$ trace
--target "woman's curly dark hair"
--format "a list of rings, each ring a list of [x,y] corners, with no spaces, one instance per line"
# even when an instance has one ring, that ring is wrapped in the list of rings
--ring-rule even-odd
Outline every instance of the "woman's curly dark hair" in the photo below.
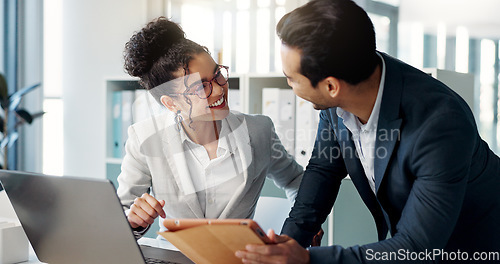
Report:
[[[142,87],[150,91],[153,96],[160,103],[160,97],[169,91],[153,89],[158,86],[181,76],[174,76],[174,72],[183,69],[188,73],[188,65],[193,56],[202,52],[210,53],[207,48],[185,38],[185,34],[181,27],[176,23],[171,21],[164,17],[160,17],[148,23],[141,31],[136,32],[125,45],[124,56],[124,67],[128,74],[140,78],[139,82]],[[187,103],[191,105],[191,100],[184,96]]]
[[[209,53],[207,48],[185,38],[185,34],[179,25],[171,21],[164,17],[159,17],[149,23],[138,32],[135,33],[125,45],[124,57],[125,61],[124,66],[125,70],[132,76],[139,77],[141,86],[146,89],[151,89],[159,85],[176,78],[173,73],[181,68],[186,69],[193,55],[203,52]]]

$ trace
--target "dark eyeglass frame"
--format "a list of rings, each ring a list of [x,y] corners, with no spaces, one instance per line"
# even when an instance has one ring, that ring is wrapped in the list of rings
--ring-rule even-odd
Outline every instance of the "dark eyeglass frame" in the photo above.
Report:
[[[196,82],[190,86],[187,84],[188,78],[184,78],[184,83],[187,91],[194,90],[194,92],[174,93],[180,95],[197,95],[201,99],[206,99],[211,96],[213,89],[212,81],[214,81],[220,86],[227,84],[229,77],[229,67],[222,65],[216,65],[216,71],[214,76],[211,80],[200,82],[202,83]],[[225,69],[227,73],[226,77],[222,76],[221,69]],[[185,76],[189,76],[189,69],[185,68]],[[207,93],[207,86],[210,89]]]

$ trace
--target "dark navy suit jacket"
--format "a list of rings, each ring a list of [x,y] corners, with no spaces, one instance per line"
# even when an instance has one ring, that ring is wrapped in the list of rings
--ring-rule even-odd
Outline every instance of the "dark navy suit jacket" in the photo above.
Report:
[[[343,120],[336,115],[336,108],[321,111],[317,137],[313,153],[303,178],[294,207],[284,225],[282,232],[296,239],[302,246],[307,247],[331,210],[336,198],[342,179],[349,174],[362,199],[374,217],[378,233],[379,242],[371,244],[346,248],[338,246],[310,248],[311,263],[374,263],[375,257],[386,252],[423,252],[436,249],[448,252],[466,251],[471,252],[500,251],[500,160],[479,136],[473,114],[464,100],[445,85],[428,75],[383,53],[386,66],[385,83],[378,122],[374,164],[376,195],[370,188],[355,148],[350,131],[343,125]],[[391,238],[386,240],[387,232],[391,234]],[[405,260],[404,256],[397,261]]]

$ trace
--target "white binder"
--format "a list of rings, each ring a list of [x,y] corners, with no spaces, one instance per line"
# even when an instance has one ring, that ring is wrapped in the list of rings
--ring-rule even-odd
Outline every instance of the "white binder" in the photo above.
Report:
[[[282,144],[290,155],[295,155],[295,100],[296,96],[291,89],[270,88],[263,88],[262,93],[262,114],[269,116],[272,120],[276,129],[276,132]]]
[[[132,103],[134,102],[135,96],[135,90],[123,90],[122,92],[121,90],[122,96],[122,124],[121,122],[122,127],[121,132],[122,130],[121,141],[121,147],[122,153],[121,157],[125,156],[125,149],[124,147],[126,142],[128,138],[128,129],[132,124]]]
[[[296,107],[296,115],[295,148],[295,158],[298,163],[305,168],[307,165],[311,155],[313,149],[317,131],[317,127],[319,122],[319,110],[314,109],[311,103],[297,96]]]
[[[240,90],[238,89],[228,89],[228,102],[229,108],[231,111],[235,111],[240,112],[242,111],[240,96]]]

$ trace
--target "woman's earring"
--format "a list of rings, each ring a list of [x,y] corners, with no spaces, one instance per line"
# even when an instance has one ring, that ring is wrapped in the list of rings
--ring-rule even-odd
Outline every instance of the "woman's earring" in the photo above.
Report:
[[[176,114],[174,118],[175,124],[176,126],[176,130],[179,131],[180,131],[182,127],[182,123],[183,119],[182,115],[180,114],[181,112],[179,109],[176,113]]]

